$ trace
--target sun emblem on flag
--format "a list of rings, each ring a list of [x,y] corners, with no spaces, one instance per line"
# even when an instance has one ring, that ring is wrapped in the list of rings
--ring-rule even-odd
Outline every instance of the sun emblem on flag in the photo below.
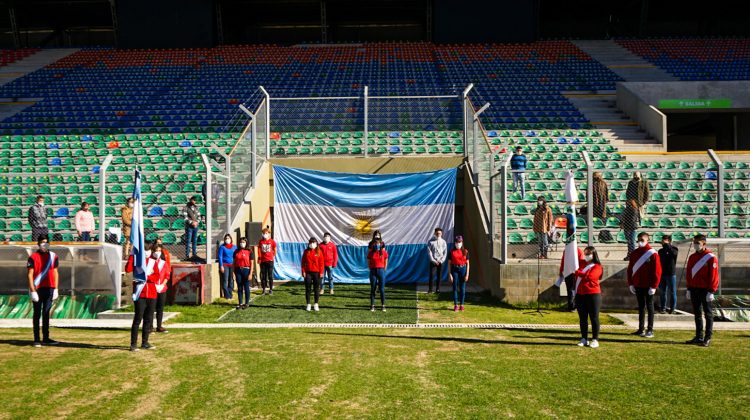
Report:
[[[358,212],[353,214],[352,224],[350,227],[351,232],[350,233],[352,237],[362,241],[368,241],[371,237],[373,231],[376,230],[374,222],[376,216],[370,211],[365,212]]]

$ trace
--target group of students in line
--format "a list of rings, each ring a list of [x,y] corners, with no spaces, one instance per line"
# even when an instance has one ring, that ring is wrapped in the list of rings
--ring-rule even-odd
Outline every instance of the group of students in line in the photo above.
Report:
[[[251,279],[260,273],[263,294],[273,294],[273,264],[277,249],[277,244],[271,237],[269,228],[264,228],[261,233],[261,238],[258,243],[258,271],[256,271],[254,250],[245,237],[240,238],[238,246],[233,244],[232,236],[228,233],[224,237],[224,244],[218,249],[217,256],[221,278],[221,297],[229,300],[233,299],[233,288],[236,280],[238,292],[238,304],[236,308],[241,310],[248,308],[250,301],[250,295]]]
[[[629,291],[637,297],[639,313],[639,328],[631,334],[651,339],[654,335],[654,296],[661,283],[665,283],[663,289],[661,307],[663,313],[668,310],[671,314],[676,308],[676,280],[675,269],[678,249],[671,244],[671,237],[662,238],[662,249],[658,251],[649,245],[649,233],[641,232],[638,236],[638,248],[631,253],[627,270],[627,282]],[[690,300],[694,314],[695,326],[695,336],[685,343],[709,347],[713,333],[713,307],[714,295],[718,288],[718,257],[707,248],[705,235],[699,234],[694,236],[692,243],[694,251],[689,257],[685,268],[687,287],[686,297]],[[601,308],[601,291],[600,284],[603,274],[603,269],[596,250],[592,245],[582,251],[578,248],[579,270],[564,279],[568,290],[569,308],[574,308],[578,311],[581,335],[579,346],[599,347],[599,332],[600,328],[599,315]],[[588,323],[590,319],[592,329],[592,340],[588,339]],[[560,276],[563,268],[561,263]]]

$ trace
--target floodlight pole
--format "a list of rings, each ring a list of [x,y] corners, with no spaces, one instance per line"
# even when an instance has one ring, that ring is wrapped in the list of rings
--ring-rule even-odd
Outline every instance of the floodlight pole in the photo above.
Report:
[[[263,86],[259,86],[259,90],[262,92],[265,97],[266,105],[266,115],[264,127],[266,143],[266,160],[270,160],[270,121],[271,117],[270,112],[271,112],[270,107],[271,99],[270,95]]]
[[[725,233],[724,190],[724,169],[722,160],[718,156],[713,149],[708,149],[707,152],[712,161],[717,165],[717,202],[718,224],[718,230],[717,234],[719,238],[725,238]]]
[[[463,127],[464,149],[464,157],[468,157],[468,108],[468,96],[470,92],[474,86],[471,82],[464,90],[459,98],[462,102],[463,120]]]

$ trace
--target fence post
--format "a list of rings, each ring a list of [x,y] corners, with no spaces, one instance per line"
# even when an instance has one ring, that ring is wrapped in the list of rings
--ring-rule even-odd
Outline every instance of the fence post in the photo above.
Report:
[[[464,157],[468,157],[468,114],[469,110],[468,101],[468,95],[473,88],[473,83],[470,83],[464,90],[460,98],[458,98],[462,101],[463,123],[463,128],[464,150]]]
[[[111,152],[104,160],[100,166],[99,177],[99,198],[98,196],[99,204],[99,243],[106,243],[105,237],[106,229],[106,174],[107,170],[110,165],[113,158]]]
[[[201,154],[201,158],[206,171],[206,195],[205,199],[206,213],[206,261],[209,262],[212,260],[211,247],[213,240],[211,221],[212,209],[211,200],[212,202],[211,173],[212,171],[210,162],[206,154]]]
[[[368,156],[369,130],[368,132],[369,118],[369,98],[368,100],[369,86],[364,86],[363,102],[364,120],[364,131],[363,129],[364,137],[364,157],[367,158]]]
[[[582,153],[586,167],[587,191],[586,201],[587,205],[587,216],[586,214],[587,222],[588,246],[593,246],[593,169],[589,154],[585,149]]]
[[[717,166],[717,202],[718,224],[718,231],[717,233],[719,238],[724,238],[725,234],[724,189],[724,170],[723,163],[713,149],[708,149],[707,151],[710,158]]]
[[[507,234],[507,182],[508,166],[512,157],[512,154],[508,154],[502,162],[498,173],[492,174],[489,178],[491,190],[491,195],[490,199],[491,203],[494,203],[494,191],[492,191],[492,185],[495,177],[501,176],[500,191],[501,204],[500,214],[502,219],[501,222],[501,245],[500,256],[501,264],[507,264],[507,245],[508,241]],[[493,238],[492,241],[493,255],[494,253],[494,222],[490,222],[491,226]],[[490,214],[491,220],[493,220],[494,214]],[[490,157],[494,162],[494,154]],[[492,213],[492,204],[490,206]]]
[[[271,99],[269,93],[265,90],[263,86],[259,86],[259,88],[265,97],[265,101],[266,113],[264,127],[266,143],[266,160],[270,160],[270,121],[271,117],[270,112],[270,105]]]
[[[480,109],[473,113],[472,118],[473,149],[472,166],[474,179],[473,180],[475,185],[478,185],[479,181],[478,156],[479,152],[479,148],[478,143],[480,139],[479,133],[479,117],[485,110],[489,108],[490,104],[489,102],[483,105]],[[468,97],[466,101],[469,101]]]

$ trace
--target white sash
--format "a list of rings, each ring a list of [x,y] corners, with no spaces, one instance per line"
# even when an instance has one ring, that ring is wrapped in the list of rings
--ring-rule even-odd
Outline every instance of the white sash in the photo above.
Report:
[[[632,271],[632,275],[635,275],[639,268],[649,260],[653,255],[657,254],[657,251],[652,248],[651,248],[644,253],[634,265]]]
[[[54,264],[54,262],[57,257],[55,253],[51,251],[47,251],[49,252],[49,258],[47,263],[40,273],[39,272],[33,281],[36,288],[41,284],[42,279],[49,274],[50,271]]]
[[[591,269],[592,269],[595,264],[596,263],[589,263],[586,267],[581,270],[582,273],[586,273]],[[574,293],[578,291],[577,290],[581,281],[580,277],[578,275],[577,278],[575,287],[574,292]]]
[[[691,271],[691,277],[695,277],[696,275],[710,259],[714,258],[716,256],[712,253],[708,253],[702,257],[693,267]]]

